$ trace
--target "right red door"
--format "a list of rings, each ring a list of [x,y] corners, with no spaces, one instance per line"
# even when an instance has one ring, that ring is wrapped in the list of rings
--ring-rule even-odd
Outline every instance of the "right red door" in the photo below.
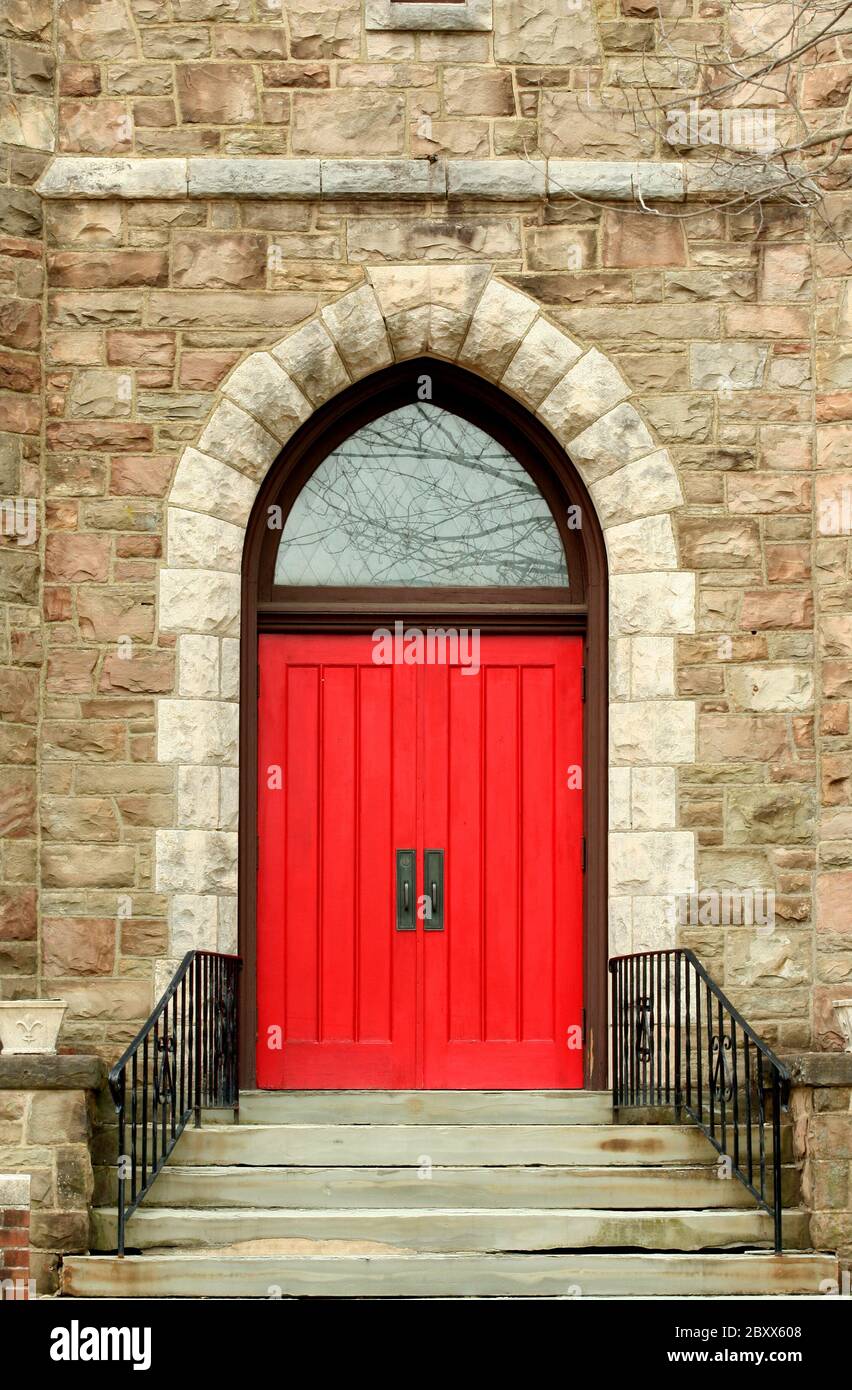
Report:
[[[536,636],[482,636],[478,675],[459,667],[426,666],[422,671],[421,726],[419,732],[423,851],[444,850],[443,858],[424,859],[423,894],[432,903],[432,879],[444,874],[436,931],[423,921],[423,1083],[424,1087],[497,1088],[582,1087],[583,943],[582,638]]]

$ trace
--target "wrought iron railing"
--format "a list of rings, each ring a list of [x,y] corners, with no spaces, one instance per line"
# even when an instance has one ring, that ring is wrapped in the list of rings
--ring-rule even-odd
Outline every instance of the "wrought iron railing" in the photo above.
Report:
[[[189,951],[145,1024],[109,1073],[109,1085],[118,1116],[117,1250],[124,1255],[127,1220],[152,1186],[192,1114],[200,1125],[202,1108],[238,1108],[238,978],[241,962],[239,957],[204,951]]]
[[[673,1106],[678,1113],[690,1116],[729,1164],[731,1171],[773,1217],[775,1251],[782,1250],[782,1158],[781,1115],[789,1096],[789,1072],[725,996],[690,949],[670,949],[618,957],[610,960],[613,1040],[612,1055],[613,1103],[616,1108]]]

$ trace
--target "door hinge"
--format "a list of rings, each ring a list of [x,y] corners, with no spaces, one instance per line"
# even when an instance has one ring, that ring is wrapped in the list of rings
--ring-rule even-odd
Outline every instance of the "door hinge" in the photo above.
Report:
[[[586,666],[582,666],[581,698],[583,703],[586,703],[587,693],[587,675]]]

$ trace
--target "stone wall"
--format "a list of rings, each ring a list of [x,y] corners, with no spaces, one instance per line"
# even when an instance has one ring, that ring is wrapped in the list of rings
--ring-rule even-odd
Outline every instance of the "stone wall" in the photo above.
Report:
[[[612,365],[647,433],[646,455],[665,448],[676,479],[668,508],[676,547],[665,567],[688,574],[696,590],[690,628],[662,630],[660,601],[635,578],[635,627],[613,635],[612,832],[636,850],[627,880],[614,879],[610,943],[615,952],[674,940],[674,895],[694,880],[700,890],[775,891],[775,929],[697,923],[680,931],[756,1026],[788,1047],[840,1047],[830,1000],[852,994],[852,779],[849,527],[843,528],[852,421],[847,259],[831,236],[848,230],[852,194],[829,191],[820,218],[781,204],[746,209],[721,191],[707,197],[696,159],[684,157],[689,197],[661,133],[626,114],[623,84],[680,43],[712,42],[727,21],[720,4],[633,0],[569,14],[553,0],[494,0],[494,33],[370,31],[360,1],[326,5],[290,0],[283,13],[262,0],[57,0],[57,148],[62,156],[129,160],[43,183],[48,286],[43,344],[36,338],[36,301],[21,311],[32,336],[13,350],[46,373],[44,590],[36,591],[35,557],[3,542],[13,590],[2,677],[14,718],[5,773],[14,836],[4,853],[0,972],[6,994],[34,988],[33,888],[41,886],[40,990],[69,999],[64,1045],[115,1055],[149,1009],[153,974],[191,944],[234,945],[232,846],[236,832],[232,751],[162,757],[162,701],[234,698],[236,630],[183,630],[164,609],[158,574],[180,539],[166,537],[165,509],[180,458],[199,444],[230,373],[393,267],[482,268],[492,282],[527,295],[539,320]],[[222,839],[210,884],[156,874],[155,846],[186,826]],[[827,45],[799,76],[802,108],[830,112],[849,92],[846,57]],[[10,84],[41,54],[50,13],[22,0],[8,6]],[[39,207],[27,185],[46,155],[16,148],[8,164],[17,240],[37,234]],[[35,870],[32,766],[40,638],[46,658],[40,701],[40,866]],[[633,158],[672,165],[668,184],[639,182],[655,216],[628,202]],[[51,103],[38,89],[17,126],[45,141]],[[597,195],[570,196],[576,171],[554,161],[582,160]],[[657,875],[673,841],[690,849],[674,878]],[[232,471],[257,484],[257,464],[233,448]]]
[[[802,1200],[810,1212],[810,1234],[814,1248],[836,1250],[841,1258],[841,1268],[852,1270],[852,1057],[845,1055],[806,1054],[786,1058],[793,1080],[790,1110],[797,1162],[801,1165]]]
[[[38,891],[37,735],[42,657],[40,566],[42,535],[43,338],[45,279],[42,203],[32,186],[45,167],[54,145],[56,57],[53,46],[53,0],[12,0],[0,8],[0,510],[0,826],[0,997],[24,997],[38,993],[37,895]]]

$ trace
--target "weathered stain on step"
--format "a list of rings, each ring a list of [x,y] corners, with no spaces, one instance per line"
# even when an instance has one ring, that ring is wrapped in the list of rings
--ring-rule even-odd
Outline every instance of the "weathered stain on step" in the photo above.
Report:
[[[146,1255],[178,1255],[192,1257],[204,1257],[214,1253],[218,1255],[265,1255],[296,1256],[319,1255],[350,1256],[375,1256],[417,1254],[416,1250],[391,1243],[368,1240],[289,1238],[276,1238],[262,1237],[220,1245],[213,1243],[195,1248],[152,1247],[145,1251]]]

